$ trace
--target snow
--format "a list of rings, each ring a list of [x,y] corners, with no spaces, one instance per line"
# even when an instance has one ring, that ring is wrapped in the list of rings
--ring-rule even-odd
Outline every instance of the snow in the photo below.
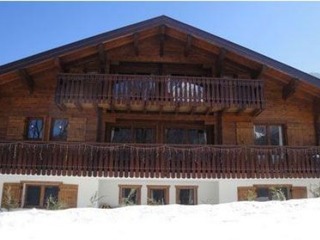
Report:
[[[0,212],[0,239],[48,240],[59,239],[110,239],[114,240],[127,239],[151,240],[176,239],[213,239],[226,240],[243,239],[247,240],[260,239],[302,240],[307,239],[317,239],[320,213],[320,198],[313,199],[261,202],[238,202],[225,204],[188,206],[177,205],[159,206],[133,206],[110,209],[83,208],[51,211],[47,210],[27,209],[7,212]]]

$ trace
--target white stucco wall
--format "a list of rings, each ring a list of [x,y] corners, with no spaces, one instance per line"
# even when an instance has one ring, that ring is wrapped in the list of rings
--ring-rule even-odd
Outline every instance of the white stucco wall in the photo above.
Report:
[[[119,185],[142,185],[141,192],[141,204],[147,204],[147,185],[169,185],[169,204],[176,204],[176,186],[182,186],[180,185],[189,186],[198,186],[198,204],[204,204],[206,203],[215,204],[219,203],[219,185],[217,180],[205,180],[183,179],[120,179],[111,178],[107,179],[99,179],[99,194],[102,198],[99,203],[104,203],[108,204],[113,207],[119,205]]]
[[[312,197],[310,191],[310,185],[319,185],[320,181],[320,178],[310,179],[209,179],[162,179],[124,178],[120,179],[118,178],[78,177],[38,176],[16,175],[4,175],[0,174],[0,193],[2,198],[3,182],[9,182],[32,181],[43,181],[62,182],[65,184],[78,184],[78,207],[87,207],[91,206],[90,198],[97,192],[100,198],[99,203],[104,203],[114,207],[119,206],[119,185],[142,185],[141,192],[141,204],[147,204],[147,185],[166,185],[170,186],[169,191],[169,204],[176,204],[176,185],[193,186],[198,186],[198,204],[212,204],[225,203],[237,201],[237,187],[242,186],[251,186],[255,184],[290,184],[294,186],[304,186],[308,188],[308,197]]]

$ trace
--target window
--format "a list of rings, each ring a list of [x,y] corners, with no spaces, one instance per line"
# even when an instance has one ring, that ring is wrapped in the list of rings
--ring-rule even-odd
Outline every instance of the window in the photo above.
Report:
[[[52,198],[57,201],[58,200],[59,188],[57,185],[48,185],[42,184],[44,185],[38,184],[26,184],[25,189],[25,194],[24,207],[29,208],[33,207],[42,208],[46,207],[49,198]]]
[[[26,130],[26,139],[29,140],[41,140],[43,137],[43,124],[44,126],[43,119],[41,118],[29,118],[27,119]]]
[[[67,139],[68,121],[67,119],[53,119],[52,121],[51,134],[50,138],[51,140],[60,141],[66,141]]]
[[[275,145],[280,146],[284,145],[283,129],[282,125],[255,125],[254,128],[254,141],[256,145]]]
[[[273,186],[272,185],[268,186],[261,186],[257,185],[259,186],[255,186],[256,190],[256,196],[257,194],[256,200],[259,201],[279,200],[284,200],[283,198],[287,199],[291,199],[290,192],[290,186],[283,186],[279,185]]]
[[[207,135],[205,130],[204,129],[200,129],[174,128],[167,128],[165,132],[165,135],[166,143],[173,144],[207,144]]]
[[[148,204],[151,205],[164,205],[169,204],[169,186],[147,186],[148,190]]]
[[[196,205],[197,203],[197,186],[176,186],[176,202],[177,204],[188,205]]]
[[[134,127],[126,126],[122,127],[121,126],[117,127],[112,127],[110,133],[110,142],[115,143],[154,143],[155,141],[155,132],[153,128]]]
[[[141,203],[141,185],[119,185],[119,204],[122,205],[140,205]]]

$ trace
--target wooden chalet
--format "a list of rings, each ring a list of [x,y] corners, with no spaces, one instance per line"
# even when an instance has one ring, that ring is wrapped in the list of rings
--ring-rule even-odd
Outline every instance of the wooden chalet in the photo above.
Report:
[[[0,194],[2,191],[2,206],[6,205],[7,195],[10,194],[20,207],[45,207],[48,196],[53,196],[71,207],[88,207],[93,196],[99,196],[98,206],[116,206],[124,204],[191,204],[228,202],[247,199],[248,192],[254,192],[258,200],[270,199],[271,186],[282,190],[287,199],[310,197],[310,185],[319,183],[320,171],[320,153],[319,106],[320,80],[310,75],[231,42],[166,16],[161,16],[63,46],[1,66],[0,67]]]

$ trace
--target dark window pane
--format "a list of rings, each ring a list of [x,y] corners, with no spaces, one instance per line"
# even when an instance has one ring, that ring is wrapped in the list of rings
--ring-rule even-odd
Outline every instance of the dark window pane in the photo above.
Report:
[[[166,143],[171,144],[183,144],[185,142],[184,139],[184,129],[178,129],[170,128],[166,130]]]
[[[54,119],[52,124],[51,137],[52,140],[67,140],[67,136],[68,120],[66,119]]]
[[[267,144],[266,130],[266,126],[259,125],[255,125],[257,126],[254,126],[254,132],[255,144],[258,145],[267,145],[268,143]]]
[[[56,186],[47,186],[49,187],[45,187],[44,198],[44,204],[46,207],[48,199],[50,196],[54,201],[58,201],[58,196],[59,188]]]
[[[131,130],[130,128],[126,128],[114,127],[111,131],[111,142],[116,143],[130,143],[132,141],[132,137]]]
[[[269,188],[265,187],[267,188],[259,188],[256,190],[257,194],[257,196],[256,200],[259,201],[266,201],[270,200],[271,195],[270,197],[270,195]]]
[[[193,205],[195,204],[194,193],[194,189],[180,189],[179,192],[179,203],[185,205]]]
[[[28,186],[26,187],[26,191],[25,206],[28,207],[39,207],[40,203],[41,186]]]
[[[188,132],[188,140],[187,144],[206,144],[207,142],[206,132],[204,130],[194,129],[189,129]]]
[[[137,189],[133,188],[122,188],[122,194],[121,192],[122,199],[122,203],[126,205],[133,205],[138,203]]]
[[[273,145],[278,145],[282,146],[283,144],[283,140],[282,135],[281,126],[277,125],[272,125],[269,127],[270,137],[270,144]]]
[[[43,135],[43,120],[41,119],[28,119],[27,126],[27,139],[32,140],[37,140],[42,139]]]
[[[150,198],[151,198],[150,200],[152,204],[156,204],[161,205],[167,204],[166,202],[165,189],[151,189],[150,192]]]
[[[135,134],[135,143],[154,143],[154,133],[153,129],[136,128],[135,130],[134,128]]]

